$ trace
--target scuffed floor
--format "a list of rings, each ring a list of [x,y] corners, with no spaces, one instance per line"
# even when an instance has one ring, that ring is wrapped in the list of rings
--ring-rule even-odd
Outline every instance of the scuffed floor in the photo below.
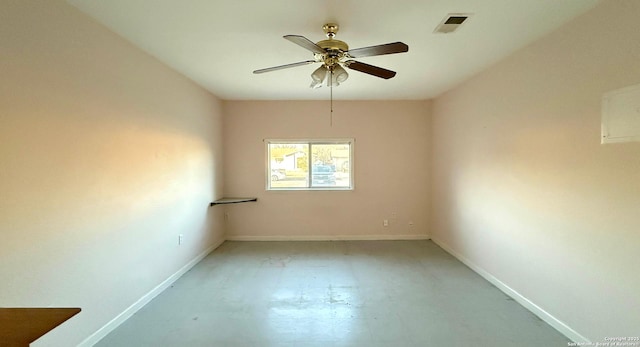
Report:
[[[546,346],[566,346],[569,340],[430,241],[336,241],[332,242],[226,242],[164,292],[100,342],[98,347],[149,346],[256,346],[361,346],[365,347],[444,346]]]

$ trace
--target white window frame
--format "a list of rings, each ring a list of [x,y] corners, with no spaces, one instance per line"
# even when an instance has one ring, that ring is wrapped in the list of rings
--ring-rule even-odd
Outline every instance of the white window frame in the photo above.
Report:
[[[265,186],[267,191],[349,191],[354,190],[354,150],[355,138],[330,138],[310,139],[265,139],[265,160],[266,164],[265,179]],[[271,165],[270,144],[305,144],[309,146],[308,159],[308,163],[309,167],[307,180],[309,187],[271,187]],[[311,169],[312,145],[331,145],[334,144],[349,144],[349,185],[336,187],[328,186],[311,186],[312,182],[312,171]]]

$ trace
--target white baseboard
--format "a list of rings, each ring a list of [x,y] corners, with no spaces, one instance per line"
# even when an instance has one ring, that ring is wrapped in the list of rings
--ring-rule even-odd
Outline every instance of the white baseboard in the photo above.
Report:
[[[158,295],[170,286],[183,275],[223,243],[226,239],[222,238],[197,256],[164,281],[147,293],[118,315],[79,344],[78,347],[90,347],[94,345],[124,322]]]
[[[432,241],[470,268],[520,304],[574,342],[590,344],[591,341],[577,332],[566,324],[549,313],[501,281],[488,272],[454,250],[446,244],[436,238],[431,238]]]
[[[227,235],[226,239],[229,241],[327,241],[370,240],[426,240],[430,239],[430,235],[420,234],[415,235]]]

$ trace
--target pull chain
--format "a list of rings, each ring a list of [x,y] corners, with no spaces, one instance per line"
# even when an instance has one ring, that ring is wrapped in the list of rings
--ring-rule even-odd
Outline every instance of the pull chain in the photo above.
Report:
[[[331,75],[330,76],[331,80],[330,85],[330,127],[332,127],[333,119],[333,77],[333,70],[330,70]]]

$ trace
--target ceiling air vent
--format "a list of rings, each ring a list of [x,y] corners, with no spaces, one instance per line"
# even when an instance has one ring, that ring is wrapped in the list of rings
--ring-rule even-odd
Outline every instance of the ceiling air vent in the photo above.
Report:
[[[471,14],[455,13],[448,14],[436,28],[433,33],[451,33],[455,31],[467,21]]]

